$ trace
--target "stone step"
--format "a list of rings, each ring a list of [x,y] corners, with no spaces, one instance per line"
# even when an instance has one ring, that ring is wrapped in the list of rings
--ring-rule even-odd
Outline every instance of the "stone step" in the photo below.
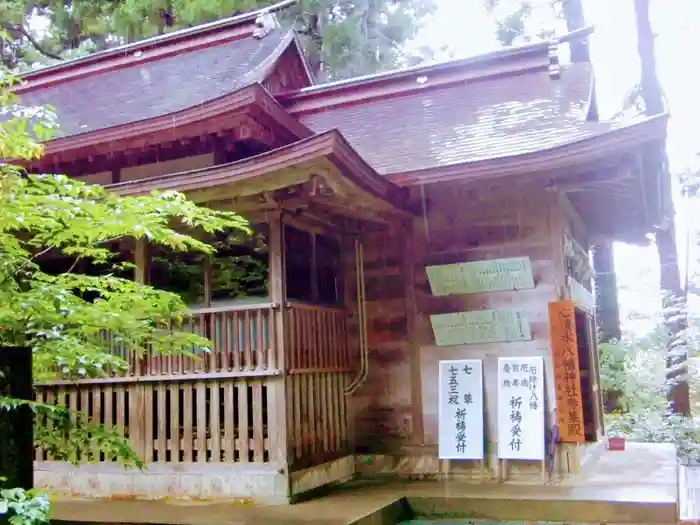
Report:
[[[533,497],[458,497],[452,494],[447,498],[406,497],[406,501],[413,515],[427,519],[460,519],[462,523],[469,523],[469,519],[476,524],[505,523],[521,524],[526,523],[588,523],[662,525],[672,525],[678,522],[678,507],[676,501],[654,501],[640,495],[633,500],[627,501],[614,499],[614,495],[606,499],[594,497],[545,498]]]

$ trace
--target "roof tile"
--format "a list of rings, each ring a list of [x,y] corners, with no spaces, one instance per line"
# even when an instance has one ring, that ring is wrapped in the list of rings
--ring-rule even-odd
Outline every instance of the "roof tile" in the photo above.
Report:
[[[547,71],[463,83],[431,89],[428,83],[425,89],[402,96],[367,101],[354,105],[331,107],[315,113],[300,115],[300,120],[316,132],[337,128],[364,159],[381,174],[401,173],[459,164],[487,158],[504,157],[537,151],[577,140],[610,129],[607,124],[585,121],[591,92],[592,76],[589,64],[573,64],[564,68],[560,79],[552,79]]]
[[[290,41],[288,32],[278,29],[261,39],[248,37],[156,60],[135,64],[131,66],[73,80],[26,92],[20,96],[23,106],[50,105],[56,109],[60,130],[59,136],[68,136],[138,121],[179,111],[232,92],[253,82],[263,80],[257,76],[268,58],[277,56]]]

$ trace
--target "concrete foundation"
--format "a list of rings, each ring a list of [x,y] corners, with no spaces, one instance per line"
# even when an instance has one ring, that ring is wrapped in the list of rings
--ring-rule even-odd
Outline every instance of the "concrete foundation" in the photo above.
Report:
[[[109,523],[164,523],[186,525],[263,525],[269,523],[293,525],[302,523],[376,525],[391,525],[416,517],[431,519],[469,519],[499,521],[532,521],[670,525],[678,522],[679,508],[678,470],[674,446],[630,443],[626,451],[618,452],[603,451],[595,460],[591,460],[581,472],[561,482],[546,484],[473,483],[457,480],[414,481],[397,479],[367,480],[358,479],[336,488],[328,494],[308,502],[287,506],[258,506],[235,504],[228,502],[188,502],[173,500],[145,501],[82,500],[61,498],[54,503],[53,519],[74,522]]]

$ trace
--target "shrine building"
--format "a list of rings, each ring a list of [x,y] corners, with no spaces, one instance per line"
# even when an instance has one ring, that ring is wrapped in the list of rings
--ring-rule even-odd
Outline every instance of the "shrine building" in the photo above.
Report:
[[[670,214],[668,183],[646,167],[649,152],[664,145],[667,116],[595,121],[594,79],[590,63],[564,63],[566,37],[477,56],[322,84],[315,83],[295,32],[281,27],[271,12],[254,12],[144,40],[24,74],[16,91],[24,105],[54,105],[60,126],[59,136],[45,143],[45,155],[27,168],[36,173],[61,173],[125,196],[145,195],[154,190],[177,190],[202,206],[235,211],[250,220],[254,235],[210,238],[218,250],[211,259],[164,251],[141,242],[123,242],[113,248],[138,264],[134,278],[180,294],[192,310],[191,329],[211,339],[213,350],[196,357],[124,354],[132,366],[124,376],[38,384],[37,399],[60,402],[102,424],[121,426],[148,468],[127,471],[102,454],[79,467],[53,460],[46,451],[36,450],[36,486],[81,497],[211,498],[262,503],[292,503],[324,486],[360,478],[451,478],[475,483],[561,483],[597,459],[605,444],[589,250],[608,240],[641,243]]]

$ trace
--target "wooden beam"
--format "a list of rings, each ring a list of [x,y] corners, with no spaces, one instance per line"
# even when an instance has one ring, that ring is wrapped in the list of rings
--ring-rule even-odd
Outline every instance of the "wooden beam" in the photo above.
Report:
[[[569,199],[567,194],[563,192],[558,192],[558,198],[560,204],[564,210],[567,217],[571,219],[577,229],[586,234],[588,233],[588,229],[581,216],[577,210]]]
[[[630,161],[626,161],[612,167],[602,168],[572,175],[563,176],[561,175],[556,175],[552,177],[551,185],[564,192],[584,191],[588,191],[601,184],[613,182],[629,181],[634,179],[633,172]]]

